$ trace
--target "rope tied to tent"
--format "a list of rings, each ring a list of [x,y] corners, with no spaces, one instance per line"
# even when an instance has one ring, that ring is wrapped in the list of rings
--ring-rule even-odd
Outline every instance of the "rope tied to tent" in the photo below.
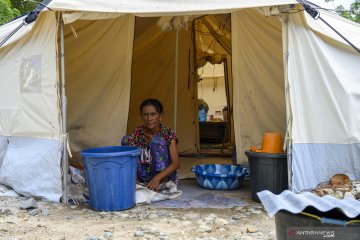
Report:
[[[360,53],[360,49],[358,48],[353,44],[339,32],[326,21],[320,16],[320,12],[308,4],[307,1],[301,0],[297,0],[304,8],[307,13],[313,18],[316,20],[319,19],[324,23],[338,35],[352,47],[359,53]]]
[[[44,8],[48,8],[49,10],[53,10],[47,7],[47,5],[53,0],[44,0],[43,2],[39,3],[39,5],[32,11],[28,13],[28,14],[20,25],[15,29],[7,36],[0,42],[0,47],[2,47],[12,36],[24,26],[25,26],[35,21],[40,13]]]
[[[19,30],[24,26],[26,25],[24,20],[19,26],[15,29],[7,36],[0,42],[0,47],[4,46],[2,45],[4,44]]]

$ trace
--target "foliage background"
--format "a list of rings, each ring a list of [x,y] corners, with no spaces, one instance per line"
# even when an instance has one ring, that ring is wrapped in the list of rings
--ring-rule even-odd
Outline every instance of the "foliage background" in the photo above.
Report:
[[[342,5],[337,6],[335,10],[340,15],[355,22],[360,23],[360,0],[356,0],[350,4],[350,9],[346,10],[344,6]],[[335,0],[325,0],[325,2],[332,2]]]
[[[14,18],[21,16],[27,13],[36,8],[37,5],[43,1],[39,0],[0,0],[0,25],[4,24],[8,22]]]

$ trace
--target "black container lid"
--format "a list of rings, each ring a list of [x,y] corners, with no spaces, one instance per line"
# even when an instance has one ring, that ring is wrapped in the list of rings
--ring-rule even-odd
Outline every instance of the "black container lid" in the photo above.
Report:
[[[257,157],[262,158],[260,157],[273,158],[287,158],[287,154],[286,152],[284,153],[268,153],[258,152],[254,152],[250,150],[246,150],[248,151],[245,151],[245,154],[249,157]]]

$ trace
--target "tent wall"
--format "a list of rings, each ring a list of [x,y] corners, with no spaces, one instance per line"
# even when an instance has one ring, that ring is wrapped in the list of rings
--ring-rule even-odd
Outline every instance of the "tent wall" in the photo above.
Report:
[[[352,179],[360,179],[360,128],[359,124],[360,120],[360,54],[338,38],[332,39],[323,34],[306,27],[304,17],[300,15],[292,14],[289,18],[289,82],[293,120],[292,139],[292,154],[293,190],[298,191],[316,187],[318,183],[326,181],[335,174],[340,173],[346,174]],[[360,43],[360,28],[351,23],[337,26],[339,31],[349,28],[346,32],[348,39],[354,43]],[[319,22],[312,22],[316,29],[327,29]],[[335,19],[328,18],[329,23]]]
[[[247,160],[244,151],[255,145],[261,148],[261,144],[263,133],[268,132],[281,132],[284,137],[286,127],[284,88],[284,83],[281,24],[277,17],[267,17],[260,14],[255,10],[251,9],[240,11],[232,14],[232,44],[233,94],[234,105],[233,110],[234,120],[235,138],[238,164]]]
[[[11,136],[27,136],[54,139],[58,139],[60,132],[58,113],[58,102],[56,48],[56,36],[57,32],[55,14],[49,13],[41,15],[31,33],[25,37],[14,43],[5,47],[0,49],[0,70],[1,74],[0,83],[0,135]]]
[[[61,154],[61,141],[58,94],[58,83],[56,54],[57,44],[57,24],[54,12],[48,12],[40,15],[33,27],[32,31],[20,38],[15,37],[13,42],[9,41],[8,45],[0,49],[0,70],[1,74],[0,83],[0,183],[10,186],[17,192],[26,196],[34,196],[58,203],[62,194],[60,162]],[[23,30],[18,34],[24,34]]]
[[[109,145],[119,145],[121,138],[126,132],[128,110],[129,108],[131,73],[131,65],[135,17],[128,15],[113,19],[92,21],[80,20],[65,26],[65,53],[66,89],[68,102],[67,123],[67,127],[70,137],[72,151],[79,151],[85,148]]]
[[[174,128],[173,124],[174,108],[174,93],[175,51],[176,31],[164,32],[157,26],[157,18],[136,18],[136,25],[134,47],[132,71],[131,100],[128,125],[128,132],[130,132],[137,126],[143,124],[140,115],[139,106],[143,100],[150,97],[159,99],[164,104],[164,109],[163,122],[168,126]],[[176,131],[179,141],[178,149],[180,153],[195,153],[197,140],[196,129],[196,114],[197,110],[196,83],[193,79],[194,75],[191,71],[193,70],[193,56],[191,30],[179,30],[179,37],[178,79],[178,88],[177,122]]]

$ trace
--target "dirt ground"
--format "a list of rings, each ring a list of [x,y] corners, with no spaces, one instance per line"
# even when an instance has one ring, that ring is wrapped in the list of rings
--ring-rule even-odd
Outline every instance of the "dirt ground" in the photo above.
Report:
[[[224,209],[178,209],[160,208],[149,205],[137,206],[129,210],[112,212],[100,212],[91,210],[89,206],[83,205],[79,206],[50,203],[37,201],[38,206],[30,209],[20,209],[21,204],[27,199],[22,197],[0,197],[0,239],[46,239],[63,240],[74,239],[89,240],[112,239],[157,239],[161,240],[170,239],[276,239],[274,219],[269,217],[260,204],[254,205]]]

